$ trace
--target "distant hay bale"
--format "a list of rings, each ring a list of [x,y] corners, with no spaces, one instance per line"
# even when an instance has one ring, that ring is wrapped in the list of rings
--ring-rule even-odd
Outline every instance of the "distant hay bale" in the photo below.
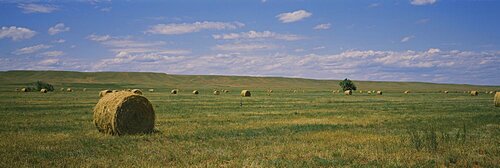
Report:
[[[500,107],[500,92],[496,92],[495,94],[494,101],[496,107]]]
[[[99,97],[101,98],[108,94],[108,93],[112,93],[112,91],[110,90],[103,90],[99,92]]]
[[[293,90],[293,93],[297,93],[297,90]]]
[[[242,90],[240,95],[243,97],[251,97],[251,95],[250,91],[246,90]]]
[[[377,91],[377,93],[376,91],[377,95],[382,95],[384,93],[381,91]]]
[[[15,88],[16,93],[17,92],[21,90],[19,88]]]
[[[155,113],[152,105],[146,97],[129,92],[121,91],[101,98],[94,108],[93,113],[93,117],[94,123],[99,132],[107,134],[115,135],[134,134],[149,133],[153,132],[155,123]]]
[[[360,89],[359,93],[363,93],[362,89],[361,91]]]
[[[173,89],[173,91],[172,89],[170,93],[173,94],[177,94],[178,91],[175,89]]]
[[[369,94],[373,93],[371,91],[367,91],[368,95]]]
[[[448,94],[450,92],[448,91],[444,91],[445,94]]]
[[[215,95],[219,95],[220,93],[221,92],[216,90],[212,93]]]
[[[472,96],[478,96],[479,92],[477,91],[471,91],[470,94]]]
[[[147,91],[151,92],[154,92],[154,89],[150,89]]]
[[[192,93],[196,95],[200,93],[199,92],[198,90],[194,90]]]
[[[43,93],[47,93],[48,92],[47,89],[41,89],[40,92]]]
[[[71,92],[74,91],[70,88],[67,88],[66,90],[67,92]]]
[[[21,92],[27,92],[30,91],[26,88],[23,88],[22,87]]]
[[[224,93],[229,93],[229,90],[224,90]]]
[[[343,94],[348,95],[352,95],[352,91],[351,90],[347,90],[343,92],[345,93]]]
[[[268,93],[273,93],[273,90],[269,89],[271,90],[268,90]]]
[[[131,92],[135,94],[141,95],[144,93],[139,89],[133,89],[129,92]]]
[[[84,93],[86,90],[87,92],[87,88],[83,88]]]
[[[489,94],[493,94],[495,92],[491,91],[490,90]]]
[[[65,91],[65,89],[63,88],[61,88],[60,91]]]
[[[408,94],[411,92],[408,90],[407,90],[403,93]]]

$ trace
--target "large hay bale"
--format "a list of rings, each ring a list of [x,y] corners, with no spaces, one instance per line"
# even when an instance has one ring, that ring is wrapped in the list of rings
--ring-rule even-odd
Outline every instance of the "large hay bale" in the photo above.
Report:
[[[70,88],[67,88],[66,90],[67,92],[71,92],[74,91]]]
[[[198,90],[194,90],[192,93],[196,95],[200,93],[199,92]]]
[[[250,91],[246,90],[242,90],[240,94],[242,97],[251,97],[251,95]]]
[[[40,92],[43,93],[47,93],[48,92],[47,89],[41,89]]]
[[[403,93],[408,94],[411,92],[408,90],[407,90]]]
[[[141,90],[139,89],[133,89],[129,92],[131,92],[135,94],[142,95],[143,94]]]
[[[470,94],[472,96],[478,96],[479,92],[477,91],[471,91]]]
[[[352,95],[352,91],[351,90],[347,90],[343,92],[345,93],[343,94],[348,95]]]
[[[377,93],[376,91],[377,95],[382,95],[384,93],[381,91],[377,91]]]
[[[500,92],[496,92],[495,95],[494,99],[494,103],[496,107],[500,107]]]
[[[216,90],[212,93],[215,95],[219,95],[220,93],[220,92]]]
[[[172,89],[170,93],[173,94],[177,94],[178,91],[175,89],[173,89],[173,91]]]
[[[110,90],[103,90],[99,92],[99,97],[101,98],[108,94],[108,93],[112,93],[112,91]]]
[[[154,89],[150,89],[147,91],[151,92],[154,92]]]
[[[152,104],[145,97],[129,92],[123,91],[111,94],[100,99],[93,110],[94,114],[93,115],[94,123],[99,132],[115,135],[149,133],[153,132],[155,121],[155,113]]]

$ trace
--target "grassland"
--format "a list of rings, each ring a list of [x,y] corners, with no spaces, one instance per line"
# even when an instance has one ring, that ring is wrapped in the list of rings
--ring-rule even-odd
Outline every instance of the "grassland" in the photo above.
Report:
[[[465,90],[500,90],[499,86],[445,85],[422,83],[374,82],[356,82],[361,90],[385,90],[384,96],[355,92],[351,97],[329,92],[336,88],[338,81],[325,81],[298,79],[207,76],[184,76],[147,73],[94,73],[21,71],[17,72],[0,72],[0,167],[135,167],[337,167],[341,166],[364,167],[414,167],[457,166],[498,167],[500,163],[500,108],[493,106],[493,95],[482,93],[478,96],[470,96],[461,92]],[[156,125],[157,133],[146,135],[111,136],[100,134],[92,123],[92,108],[97,103],[99,89],[141,88],[145,91],[149,88],[154,88],[156,92],[145,92],[144,96],[148,98],[154,106],[157,118]],[[32,92],[24,94],[13,90],[39,79],[55,84],[56,88],[71,87],[76,91],[70,93],[57,91],[44,94]],[[238,97],[241,89],[252,90],[252,97],[245,98]],[[213,88],[226,89],[231,91],[217,96],[211,94]],[[168,94],[173,87],[181,90],[178,95]],[[269,96],[264,92],[271,87],[275,92]],[[191,95],[192,89],[198,89],[201,95]],[[441,90],[451,90],[449,94],[437,93]],[[413,90],[412,94],[401,94],[405,90]],[[291,93],[299,88],[305,92]]]

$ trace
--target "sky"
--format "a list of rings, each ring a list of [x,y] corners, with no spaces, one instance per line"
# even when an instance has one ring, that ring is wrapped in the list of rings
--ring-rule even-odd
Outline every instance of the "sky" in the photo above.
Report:
[[[0,71],[17,70],[57,70],[91,72],[109,71],[159,72],[171,74],[209,75],[271,76],[323,79],[345,79],[379,81],[411,81],[441,83],[500,85],[500,1],[492,0],[301,0],[178,0],[168,1],[150,0],[136,1],[88,0],[60,1],[54,0],[36,1],[0,0]]]

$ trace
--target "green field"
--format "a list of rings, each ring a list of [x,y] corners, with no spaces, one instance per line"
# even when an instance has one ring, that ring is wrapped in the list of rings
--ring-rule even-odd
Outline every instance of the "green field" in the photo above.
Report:
[[[338,90],[338,81],[280,78],[170,75],[155,73],[129,73],[107,72],[99,73],[20,71],[0,72],[0,167],[244,167],[338,167],[342,166],[361,167],[475,167],[500,167],[500,107],[493,106],[493,95],[483,93],[487,91],[500,90],[500,86],[482,86],[421,83],[354,81],[360,90],[384,90],[383,96],[356,92],[351,96],[332,94],[331,90]],[[150,100],[156,112],[156,133],[145,135],[112,136],[99,133],[92,122],[92,109],[99,99],[98,92],[103,89],[121,89],[139,88],[145,91],[153,87],[156,92],[144,92],[144,96]],[[13,91],[37,80],[41,80],[54,84],[57,91],[44,94],[36,92],[21,93]],[[242,89],[252,90],[252,97],[241,98],[238,93]],[[214,88],[231,90],[220,95],[211,95]],[[470,96],[462,91],[480,90],[479,96]],[[59,92],[60,87],[71,87],[75,92]],[[181,90],[177,96],[168,93],[175,88]],[[193,89],[200,90],[199,95],[190,94]],[[275,91],[268,96],[265,91],[270,88]],[[411,90],[412,94],[403,94],[403,90]],[[444,90],[450,90],[449,94],[440,93]]]

